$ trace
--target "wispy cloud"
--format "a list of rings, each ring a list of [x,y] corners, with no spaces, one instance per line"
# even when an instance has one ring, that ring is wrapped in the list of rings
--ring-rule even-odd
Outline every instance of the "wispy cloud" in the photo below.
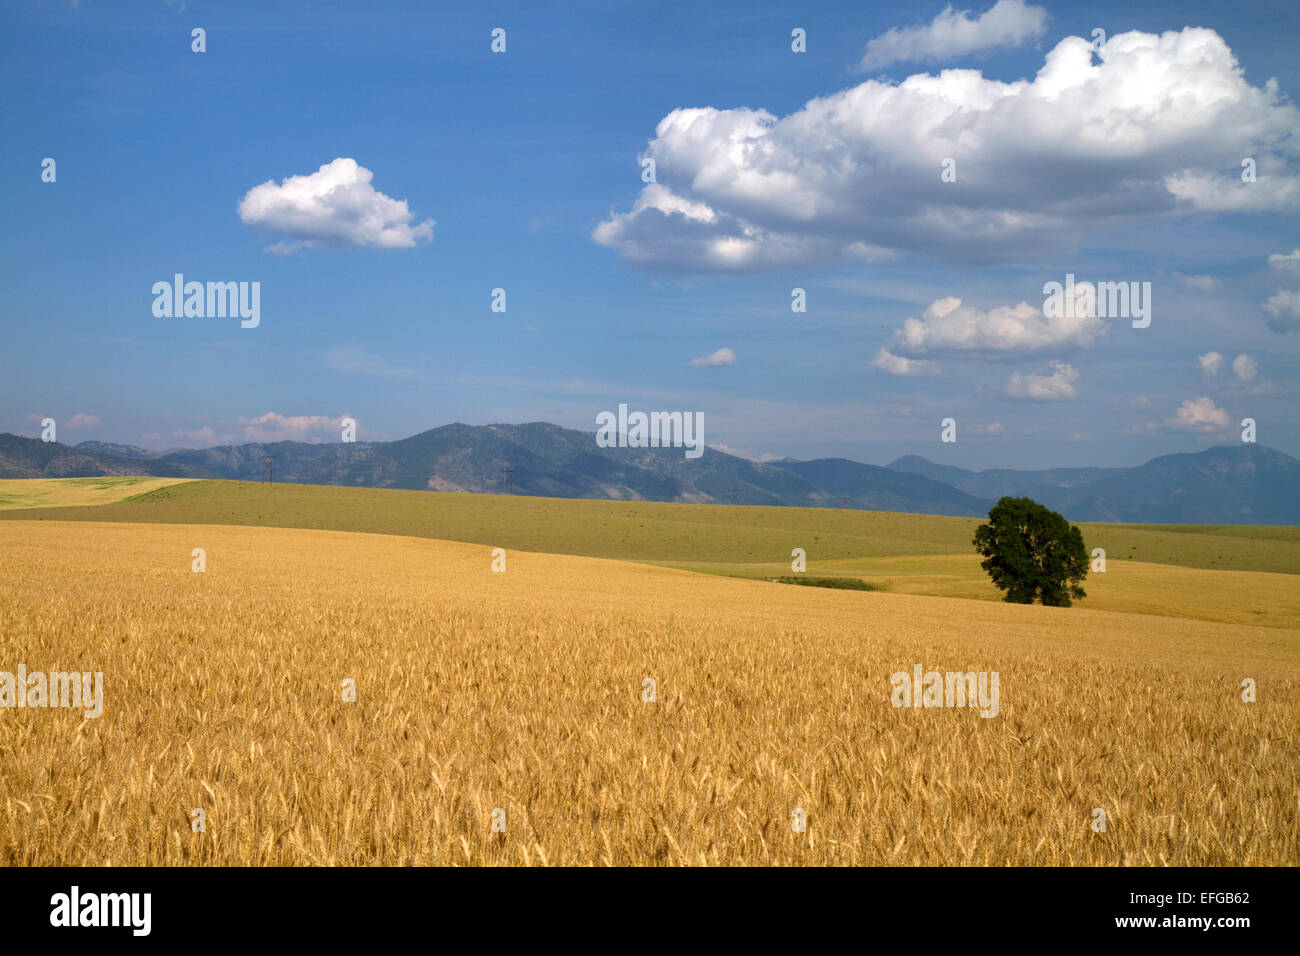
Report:
[[[867,71],[902,62],[935,62],[1001,48],[1014,48],[1044,36],[1048,14],[1044,9],[1018,0],[999,0],[990,9],[975,17],[970,10],[956,11],[950,4],[927,25],[891,29],[870,41],[859,64],[859,70]]]
[[[339,348],[325,352],[324,363],[328,368],[347,373],[402,378],[408,378],[417,375],[414,369],[396,365],[376,355],[346,348]]]
[[[690,362],[690,366],[701,367],[717,367],[735,365],[735,353],[729,348],[724,347],[706,355],[693,358]]]

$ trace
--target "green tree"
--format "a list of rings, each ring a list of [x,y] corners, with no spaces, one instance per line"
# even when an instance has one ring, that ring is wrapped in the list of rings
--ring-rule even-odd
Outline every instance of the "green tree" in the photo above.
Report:
[[[1073,599],[1087,596],[1080,584],[1088,572],[1088,558],[1081,532],[1061,515],[1026,497],[1002,497],[989,513],[989,522],[978,527],[973,542],[976,550],[987,559],[980,564],[989,574],[995,586],[1006,592],[1004,600],[1010,603],[1032,604],[1036,599],[1046,606],[1070,607]]]

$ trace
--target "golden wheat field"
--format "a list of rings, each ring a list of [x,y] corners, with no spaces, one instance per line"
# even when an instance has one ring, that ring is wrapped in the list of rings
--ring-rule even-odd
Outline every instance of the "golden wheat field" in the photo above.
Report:
[[[142,494],[189,481],[192,479],[124,476],[42,479],[8,479],[0,481],[0,510],[11,510],[50,507],[89,506],[113,503],[132,495]]]
[[[0,709],[0,862],[5,865],[204,864],[682,865],[927,864],[1295,864],[1300,861],[1300,767],[1294,743],[1300,710],[1300,631],[1290,628],[910,595],[791,587],[611,561],[509,551],[505,573],[492,573],[490,548],[425,539],[252,527],[41,522],[0,522],[0,669],[103,671],[104,715],[92,720],[71,709]],[[986,720],[971,708],[893,708],[889,675],[914,667],[1000,672],[1000,713]],[[1258,702],[1242,702],[1241,681],[1257,680]],[[191,571],[193,548],[206,550],[206,572]],[[1106,810],[1106,832],[1091,829],[1094,808]],[[343,701],[343,680],[355,680],[356,702]],[[641,699],[647,677],[658,684],[654,702]],[[806,831],[792,828],[794,810],[806,812]],[[504,810],[505,832],[492,832],[496,809]],[[193,831],[193,810],[204,810],[205,830]]]

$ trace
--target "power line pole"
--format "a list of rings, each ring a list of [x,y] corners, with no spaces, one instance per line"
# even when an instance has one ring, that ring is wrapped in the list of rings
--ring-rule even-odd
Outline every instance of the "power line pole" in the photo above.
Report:
[[[502,469],[503,483],[505,493],[512,493],[513,485],[512,477],[514,473],[514,469]]]
[[[262,458],[263,467],[262,476],[263,482],[273,483],[273,463],[275,455],[263,453]]]

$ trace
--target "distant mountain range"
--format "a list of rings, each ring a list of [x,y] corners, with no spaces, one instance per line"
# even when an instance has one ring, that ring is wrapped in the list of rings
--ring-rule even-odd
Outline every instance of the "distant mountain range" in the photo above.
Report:
[[[300,483],[487,493],[506,491],[520,495],[786,506],[832,507],[982,517],[1002,495],[1027,495],[1074,520],[1162,523],[1300,524],[1300,462],[1280,452],[1253,444],[1215,447],[1198,453],[1164,456],[1134,468],[1083,468],[1030,471],[999,469],[974,472],[907,455],[882,468],[843,459],[757,463],[709,448],[699,459],[685,459],[680,449],[600,448],[592,434],[541,423],[518,425],[447,425],[399,441],[320,444],[284,442],[153,452],[133,446],[89,441],[72,447],[0,433],[0,478],[75,477],[129,475],[260,480],[264,455],[274,455],[274,480]]]
[[[1213,447],[1198,453],[1166,455],[1132,468],[1085,468],[1030,471],[995,469],[976,472],[935,464],[917,456],[905,456],[887,467],[940,481],[974,496],[994,500],[1005,495],[1028,496],[1076,521],[1110,521],[1143,523],[1242,524],[1300,524],[1300,462],[1276,450],[1255,444]]]

